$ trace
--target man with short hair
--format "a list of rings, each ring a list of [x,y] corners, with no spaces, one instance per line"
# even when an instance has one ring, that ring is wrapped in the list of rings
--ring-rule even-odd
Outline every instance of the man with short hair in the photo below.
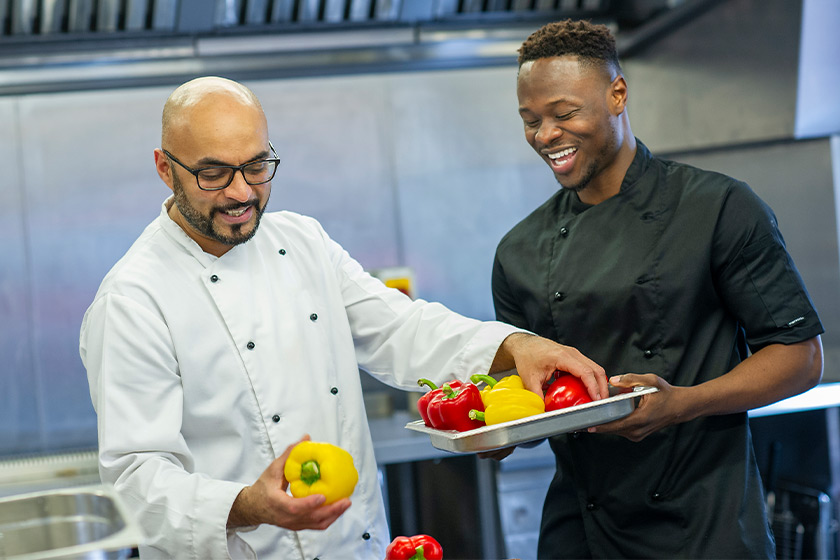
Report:
[[[637,410],[626,418],[578,433],[550,438],[558,467],[545,501],[538,552],[540,558],[641,557],[724,558],[775,557],[746,411],[803,392],[818,383],[822,375],[821,323],[785,246],[772,211],[747,185],[729,177],[654,157],[632,133],[627,110],[628,90],[608,27],[569,20],[546,25],[527,38],[520,49],[517,91],[526,140],[551,169],[562,188],[515,227],[498,244],[492,279],[496,318],[579,349],[605,367],[611,384],[622,390],[641,385],[658,387],[659,392],[643,396]]]
[[[605,371],[575,350],[498,322],[480,322],[457,315],[439,304],[412,300],[371,277],[311,218],[291,212],[264,213],[278,161],[259,100],[243,84],[209,76],[177,87],[164,105],[161,148],[154,151],[157,173],[174,194],[164,202],[160,213],[105,278],[83,320],[79,345],[98,419],[100,473],[104,482],[112,483],[138,519],[148,538],[140,548],[141,557],[199,558],[254,557],[293,559],[383,558],[389,538],[371,438],[363,404],[359,367],[392,386],[415,389],[417,378],[426,377],[438,382],[516,367],[528,387],[537,392],[556,369],[570,369],[583,379],[593,397],[607,396]],[[351,497],[324,506],[325,496],[291,497],[282,471],[292,445],[307,437],[340,446],[352,455],[360,479]]]

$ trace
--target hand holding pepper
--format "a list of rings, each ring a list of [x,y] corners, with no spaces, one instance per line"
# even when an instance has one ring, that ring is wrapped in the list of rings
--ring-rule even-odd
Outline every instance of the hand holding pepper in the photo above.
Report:
[[[434,538],[428,535],[423,534],[410,537],[399,536],[394,539],[386,549],[386,556],[385,560],[442,560],[442,547]]]
[[[334,523],[352,504],[348,498],[340,499],[329,505],[325,505],[325,495],[313,494],[303,498],[295,498],[288,494],[289,483],[284,474],[284,467],[291,452],[299,441],[288,446],[282,455],[270,463],[265,470],[253,484],[244,488],[235,499],[228,517],[227,525],[229,529],[264,524],[268,524],[294,531],[306,529],[324,530]],[[309,441],[309,435],[303,437],[300,441]]]

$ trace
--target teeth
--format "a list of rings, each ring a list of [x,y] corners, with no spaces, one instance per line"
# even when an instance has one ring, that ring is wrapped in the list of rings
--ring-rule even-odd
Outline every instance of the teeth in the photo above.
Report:
[[[226,210],[225,213],[233,217],[237,217],[242,215],[247,209],[247,208],[248,207],[237,210]]]
[[[568,148],[559,152],[548,154],[548,158],[555,159],[563,158],[572,154],[576,151],[576,148]]]

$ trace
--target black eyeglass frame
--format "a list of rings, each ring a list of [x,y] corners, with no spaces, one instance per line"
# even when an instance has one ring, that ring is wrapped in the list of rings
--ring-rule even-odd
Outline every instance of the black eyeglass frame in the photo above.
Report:
[[[165,149],[161,148],[161,150],[168,158],[176,163],[195,176],[198,188],[202,190],[211,192],[225,189],[231,184],[235,176],[236,171],[240,171],[246,183],[253,186],[267,183],[271,181],[275,175],[281,160],[276,157],[278,154],[269,140],[269,146],[272,152],[275,157],[257,160],[237,166],[233,165],[217,165],[198,168],[191,168],[180,161]],[[224,186],[211,188],[202,187],[199,180],[198,173],[210,169],[229,169],[233,170],[229,177],[228,181]],[[244,172],[244,168],[256,164],[265,162],[270,162],[274,163],[274,169],[270,177],[264,181],[254,182],[249,181]]]

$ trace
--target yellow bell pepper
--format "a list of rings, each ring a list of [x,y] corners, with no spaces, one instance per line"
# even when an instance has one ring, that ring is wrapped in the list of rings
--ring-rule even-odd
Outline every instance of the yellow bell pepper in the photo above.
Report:
[[[504,377],[498,381],[494,378],[488,375],[479,374],[475,374],[470,377],[470,379],[475,385],[484,380],[486,385],[481,391],[481,397],[486,407],[487,405],[485,398],[492,390],[504,388],[525,389],[521,378],[517,375],[512,375]]]
[[[293,497],[301,498],[314,494],[323,494],[326,498],[325,505],[351,495],[358,481],[358,474],[350,454],[345,450],[330,443],[306,441],[302,441],[292,449],[284,467],[284,475],[290,486]]]
[[[474,383],[485,381],[488,386],[482,392],[482,399],[485,406],[485,412],[470,410],[470,418],[483,421],[488,425],[497,424],[538,414],[545,412],[545,404],[543,398],[523,387],[520,376],[509,376],[497,382],[492,377],[478,374],[470,377]]]

